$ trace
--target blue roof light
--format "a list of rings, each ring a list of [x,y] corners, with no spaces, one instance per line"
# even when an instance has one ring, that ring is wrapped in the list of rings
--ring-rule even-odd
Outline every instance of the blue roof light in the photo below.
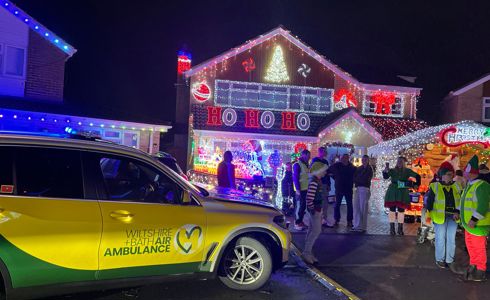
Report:
[[[6,2],[5,1],[4,6],[9,6],[9,4],[10,3]]]
[[[48,31],[47,33],[46,31],[45,36],[48,37],[49,35]]]
[[[39,29],[39,26],[36,25],[34,28],[37,30]]]
[[[54,41],[55,43],[59,43],[59,39],[55,39]]]
[[[30,19],[26,18],[25,17],[24,22],[28,23],[26,22],[29,22],[29,20]]]

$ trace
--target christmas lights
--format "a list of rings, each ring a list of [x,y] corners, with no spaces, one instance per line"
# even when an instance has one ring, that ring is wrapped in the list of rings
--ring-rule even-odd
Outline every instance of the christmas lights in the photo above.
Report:
[[[235,110],[231,108],[226,108],[223,113],[222,119],[223,123],[227,126],[232,126],[236,123],[237,119],[237,114]]]
[[[274,114],[270,111],[266,111],[262,113],[260,120],[262,127],[266,128],[267,129],[272,128],[275,122],[275,118]]]
[[[234,81],[217,79],[215,82],[215,105],[218,106],[238,108],[270,110],[275,111],[282,111],[286,110],[291,111],[298,112],[321,113],[326,114],[332,111],[333,89],[287,85],[282,85],[263,83]],[[307,106],[306,102],[310,103]]]
[[[382,136],[384,141],[389,140],[406,135],[408,133],[422,129],[427,128],[429,125],[425,121],[409,119],[390,118],[372,117],[364,117],[364,119],[376,129]]]
[[[204,102],[208,100],[211,96],[211,92],[210,87],[204,82],[200,82],[202,83],[196,83],[193,87],[191,91],[194,98],[195,99],[200,102]]]
[[[178,56],[177,70],[178,74],[182,74],[187,71],[191,68],[191,56],[190,54],[183,51],[179,51]]]
[[[276,178],[277,182],[277,190],[275,199],[275,203],[276,207],[280,210],[282,210],[283,203],[282,186],[282,181],[285,177],[286,169],[286,167],[283,163],[277,170]]]
[[[289,81],[289,77],[284,59],[283,52],[281,46],[277,45],[274,50],[272,58],[266,73],[265,80],[271,82],[280,83]]]
[[[256,67],[253,58],[250,57],[242,62],[242,66],[244,67],[245,72],[249,73],[253,71]]]
[[[307,131],[310,127],[310,120],[309,116],[305,113],[302,113],[298,115],[297,120],[297,128],[303,131]]]
[[[335,109],[339,110],[344,109],[350,107],[357,107],[358,103],[354,96],[353,95],[349,90],[344,89],[340,89],[335,92],[334,97]]]
[[[303,63],[298,69],[299,70],[297,70],[299,74],[305,78],[308,76],[311,71],[311,67],[310,67],[307,65]]]
[[[75,54],[77,50],[60,38],[50,31],[45,27],[14,4],[12,2],[3,0],[5,1],[0,1],[4,5],[1,5],[4,9],[11,13],[29,27],[33,31],[48,41],[53,45],[71,57]]]

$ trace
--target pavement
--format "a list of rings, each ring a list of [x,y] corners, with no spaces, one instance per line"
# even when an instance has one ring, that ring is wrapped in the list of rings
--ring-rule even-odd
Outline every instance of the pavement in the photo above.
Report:
[[[330,229],[324,229],[314,247],[314,252],[320,263],[315,267],[329,277],[360,298],[381,300],[386,299],[395,300],[414,299],[421,300],[428,299],[432,300],[463,299],[475,300],[480,299],[488,299],[490,294],[490,282],[480,283],[465,283],[447,269],[440,269],[435,265],[434,252],[434,246],[427,242],[423,244],[417,244],[415,236],[420,223],[406,224],[406,236],[389,236],[388,229],[387,216],[383,213],[370,215],[367,234],[351,233],[342,221],[338,228]],[[458,233],[456,259],[459,264],[467,264],[468,256],[464,249],[464,238],[462,233]],[[293,240],[298,249],[303,249],[306,232],[293,232]]]
[[[307,274],[307,270],[297,264],[295,259],[292,256],[289,263],[283,268],[275,272],[267,284],[257,291],[237,291],[227,288],[218,280],[196,281],[184,281],[156,284],[134,289],[117,290],[87,293],[51,298],[54,299],[75,300],[89,299],[98,300],[129,300],[133,299],[144,300],[166,299],[167,300],[175,299],[224,300],[236,299],[245,300],[310,300],[314,299],[339,300],[347,300],[348,298],[336,290],[332,290],[322,285]]]

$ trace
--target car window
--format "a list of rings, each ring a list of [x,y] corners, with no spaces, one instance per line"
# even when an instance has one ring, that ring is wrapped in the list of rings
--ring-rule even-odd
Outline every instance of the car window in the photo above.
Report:
[[[11,149],[6,147],[0,147],[0,194],[14,194],[13,169],[13,158]]]
[[[17,181],[17,194],[24,196],[79,199],[84,198],[80,153],[75,150],[69,150],[42,148],[19,148],[15,150],[15,165]]]
[[[107,192],[107,200],[116,201],[125,201],[151,203],[174,204],[182,204],[183,194],[182,188],[170,178],[161,172],[151,166],[141,162],[124,157],[110,156],[100,156],[99,161],[100,169],[102,174]]]

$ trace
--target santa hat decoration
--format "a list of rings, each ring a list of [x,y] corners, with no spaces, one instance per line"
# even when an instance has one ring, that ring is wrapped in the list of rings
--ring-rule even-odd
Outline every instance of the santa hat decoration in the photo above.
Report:
[[[438,176],[441,177],[447,173],[448,172],[453,172],[455,171],[453,165],[447,161],[444,161],[439,168],[438,172]]]
[[[478,175],[479,173],[478,157],[475,154],[470,160],[467,165],[465,169],[465,172],[468,173]]]

